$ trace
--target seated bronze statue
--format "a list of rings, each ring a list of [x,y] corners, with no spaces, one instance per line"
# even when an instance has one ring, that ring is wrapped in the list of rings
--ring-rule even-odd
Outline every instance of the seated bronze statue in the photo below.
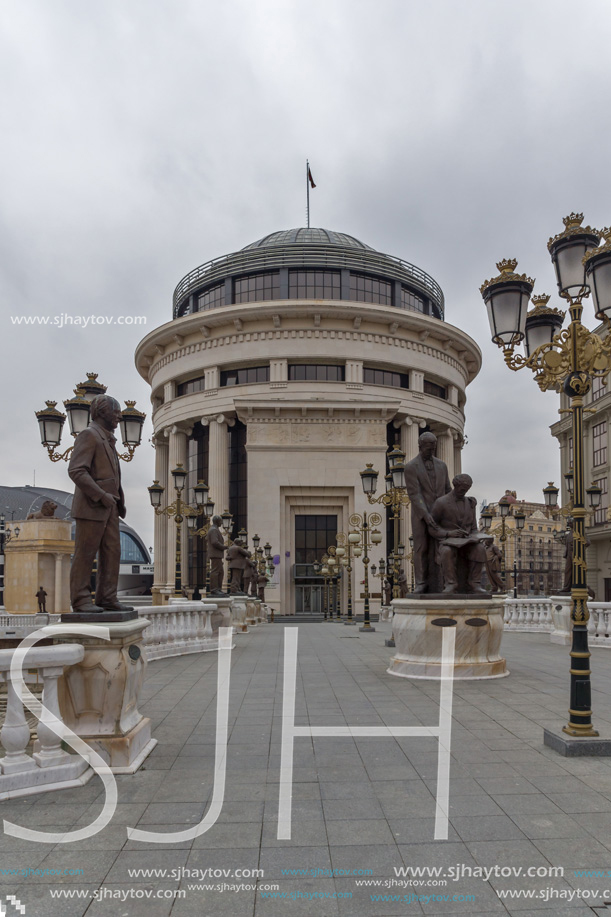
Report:
[[[472,485],[472,478],[464,473],[454,477],[452,491],[436,500],[431,509],[434,525],[429,526],[430,535],[437,540],[437,558],[442,570],[443,580],[443,594],[487,594],[485,589],[481,586],[481,575],[486,560],[485,543],[490,541],[492,537],[478,532],[475,508],[476,502],[474,497],[467,498],[466,494]]]

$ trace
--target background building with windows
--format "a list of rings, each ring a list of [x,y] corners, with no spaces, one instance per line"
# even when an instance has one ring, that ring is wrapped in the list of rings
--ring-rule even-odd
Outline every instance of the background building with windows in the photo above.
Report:
[[[4,546],[7,529],[13,529],[29,515],[39,512],[46,501],[50,500],[56,503],[55,517],[61,519],[70,519],[73,494],[57,489],[25,485],[21,487],[0,486],[0,606],[4,605]],[[146,594],[150,592],[153,580],[151,558],[148,550],[138,533],[123,520],[120,520],[121,559],[118,594],[127,595]],[[74,539],[74,524],[71,531]]]
[[[506,490],[501,500],[511,505],[505,520],[505,530],[506,538],[504,543],[506,572],[505,581],[509,594],[515,587],[519,596],[550,596],[562,589],[564,578],[564,542],[561,537],[566,530],[566,522],[560,513],[552,513],[545,504],[518,500],[515,491]],[[494,536],[496,544],[503,550],[501,514],[498,501],[484,507],[494,515],[489,531]],[[518,531],[515,516],[516,511],[525,514],[524,528]]]
[[[599,484],[602,491],[600,507],[586,516],[586,537],[591,542],[587,550],[588,584],[594,591],[598,601],[611,601],[611,523],[608,518],[611,445],[609,438],[611,434],[611,391],[608,384],[602,385],[600,379],[594,379],[591,390],[584,399],[584,418],[584,466],[586,487],[593,483]],[[573,466],[573,446],[570,414],[561,414],[561,419],[551,427],[552,433],[558,440],[560,449],[563,506],[568,504],[570,497],[565,476]],[[560,409],[569,408],[569,399],[562,393],[560,399]]]
[[[172,494],[171,469],[180,461],[188,468],[189,499],[199,477],[207,482],[218,512],[230,510],[237,526],[270,542],[278,559],[277,586],[266,594],[277,610],[287,613],[315,610],[321,586],[310,567],[341,531],[349,532],[349,514],[372,510],[363,494],[359,473],[369,461],[384,475],[387,449],[398,442],[410,459],[417,453],[418,434],[427,428],[438,435],[438,453],[452,473],[460,471],[467,385],[477,376],[481,362],[480,349],[467,334],[445,322],[443,293],[434,279],[415,265],[378,252],[349,235],[320,229],[298,229],[273,233],[241,250],[198,266],[181,280],[174,293],[172,320],[148,334],[136,348],[137,371],[151,384],[157,480]],[[176,523],[159,515],[155,521],[155,602],[172,587]],[[185,527],[183,542],[189,545],[184,579],[193,587],[204,585],[206,561],[202,539],[188,535]],[[384,527],[380,555],[391,549],[392,526]],[[408,520],[404,519],[400,538],[407,546]],[[356,561],[355,584],[362,578],[362,564]]]

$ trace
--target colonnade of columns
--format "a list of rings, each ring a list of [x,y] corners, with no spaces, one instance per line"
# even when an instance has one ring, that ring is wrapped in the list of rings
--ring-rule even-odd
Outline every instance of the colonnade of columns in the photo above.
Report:
[[[201,418],[201,424],[209,427],[209,473],[207,481],[210,497],[215,503],[215,512],[222,513],[229,506],[229,428],[235,421],[220,414]],[[186,470],[188,458],[187,440],[192,428],[185,425],[173,425],[158,433],[155,439],[156,456],[155,465],[155,477],[165,489],[162,508],[175,500],[175,492],[171,471],[179,462]],[[153,589],[154,601],[161,591],[174,590],[176,538],[177,525],[173,516],[156,515],[154,526],[154,578]],[[188,569],[185,563],[182,570],[183,585],[188,585]],[[182,545],[186,545],[187,529],[185,519],[181,533]]]

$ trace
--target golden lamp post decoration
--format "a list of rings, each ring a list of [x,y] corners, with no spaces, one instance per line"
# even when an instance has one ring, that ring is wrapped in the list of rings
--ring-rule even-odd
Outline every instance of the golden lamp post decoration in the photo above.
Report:
[[[587,737],[599,735],[592,725],[590,667],[587,627],[589,613],[587,605],[585,517],[585,490],[583,429],[584,397],[591,389],[593,379],[607,380],[611,366],[611,229],[597,230],[583,224],[583,214],[573,213],[564,219],[564,231],[549,240],[548,247],[555,270],[559,294],[568,304],[569,326],[562,331],[565,311],[548,306],[549,297],[541,296],[532,299],[533,309],[527,311],[535,280],[516,272],[517,260],[509,259],[498,262],[499,275],[483,284],[481,291],[488,313],[493,342],[502,349],[505,362],[512,371],[529,368],[541,390],[563,392],[569,399],[574,451],[572,516],[574,533],[572,566],[571,615],[573,625],[570,675],[571,679],[569,721],[562,730],[572,737]],[[603,335],[590,331],[582,322],[583,302],[591,293],[593,298],[596,319],[603,324]],[[524,354],[515,349],[524,344]]]

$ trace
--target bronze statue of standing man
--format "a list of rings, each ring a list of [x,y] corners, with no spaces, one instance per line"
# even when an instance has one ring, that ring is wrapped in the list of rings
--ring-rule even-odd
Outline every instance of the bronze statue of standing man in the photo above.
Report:
[[[406,487],[411,503],[411,520],[413,540],[413,558],[415,582],[414,593],[440,593],[442,589],[441,572],[435,555],[436,549],[436,541],[428,531],[436,526],[430,511],[436,499],[450,492],[451,486],[446,464],[435,456],[437,438],[432,432],[425,432],[419,438],[419,455],[405,465],[405,479]]]
[[[122,605],[118,600],[117,593],[121,553],[119,519],[125,517],[126,511],[123,491],[121,486],[120,465],[115,446],[116,440],[113,434],[121,418],[121,407],[115,399],[107,395],[98,395],[91,401],[91,424],[76,437],[67,472],[76,486],[71,513],[76,522],[75,545],[70,577],[71,604],[74,612],[85,613],[96,613],[133,610],[131,606]],[[95,604],[92,600],[90,588],[91,573],[96,554],[98,558]]]

